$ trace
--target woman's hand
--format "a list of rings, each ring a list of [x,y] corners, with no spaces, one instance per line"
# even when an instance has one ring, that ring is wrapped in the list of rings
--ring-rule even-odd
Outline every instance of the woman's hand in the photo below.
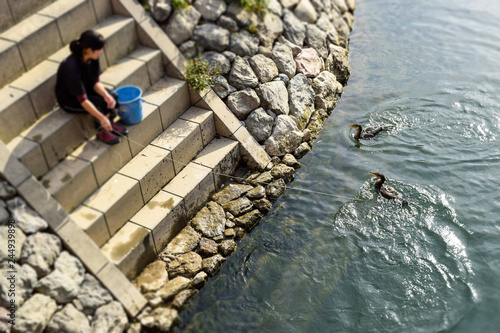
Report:
[[[103,115],[99,120],[102,128],[105,130],[110,131],[112,130],[112,126],[110,121],[107,117]]]
[[[116,105],[116,102],[114,98],[110,95],[106,93],[106,96],[105,94],[104,98],[107,104],[107,108],[110,109],[114,109]]]

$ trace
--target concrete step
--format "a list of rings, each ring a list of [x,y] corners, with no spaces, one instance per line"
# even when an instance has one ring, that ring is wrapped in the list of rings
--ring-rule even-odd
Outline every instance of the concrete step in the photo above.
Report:
[[[77,115],[67,113],[60,109],[43,116],[43,117],[19,135],[21,138],[32,141],[40,145],[43,155],[39,154],[39,150],[37,146],[19,138],[8,144],[8,147],[23,161],[30,171],[37,177],[43,176],[48,171],[52,169],[62,160],[86,140],[95,134],[95,130],[94,119],[87,114]],[[115,65],[120,67],[121,72],[117,81],[119,85],[126,84],[134,84],[139,81],[128,82],[126,78],[131,78],[138,77],[144,88],[147,89],[150,85],[150,80],[148,76],[148,67],[162,73],[163,68],[162,63],[158,61],[161,54],[156,50],[141,47],[131,54],[126,60],[132,60],[136,66],[124,67],[119,64]],[[108,69],[116,74],[115,66],[113,66]],[[140,61],[133,56],[142,57]],[[108,75],[108,78],[114,78],[114,75]],[[46,164],[47,168],[39,167]],[[39,159],[43,157],[44,160]]]
[[[186,226],[187,222],[209,199],[215,192],[216,188],[215,179],[219,169],[232,173],[236,168],[239,161],[239,148],[237,142],[229,139],[214,139],[198,155],[195,159],[198,163],[191,162],[166,186],[159,192],[139,211],[106,243],[102,247],[103,253],[114,263],[132,280],[142,268],[154,259],[154,258],[182,228]],[[202,165],[202,163],[209,163],[212,167]]]
[[[0,107],[0,139],[7,143],[23,130],[35,123],[37,119],[41,117],[52,109],[56,103],[54,87],[56,80],[56,75],[59,64],[70,54],[69,47],[65,46],[27,72],[0,90],[0,94],[4,102]],[[137,40],[134,29],[133,19],[113,15],[95,28],[102,33],[106,40],[105,53],[100,59],[103,70],[108,67],[108,57],[113,64],[117,57],[122,57],[130,54],[137,44]],[[159,66],[157,51],[153,52],[149,49],[136,50],[135,57],[140,61],[150,63],[150,72],[163,73],[163,66]],[[159,74],[155,73],[150,78],[157,80]],[[0,40],[0,50],[2,43],[7,42]],[[145,78],[142,74],[139,78]]]
[[[26,0],[20,1],[4,0],[0,0],[0,33],[11,27],[25,18],[35,13],[42,8],[54,0]]]
[[[159,106],[147,103],[143,103],[143,120],[136,125],[126,126],[129,130],[128,136],[123,138],[121,143],[111,146],[98,141],[94,138],[83,143],[64,160],[42,178],[42,183],[67,211],[71,211],[100,186],[104,185],[107,180],[142,150],[146,146],[163,131]],[[156,97],[156,102],[167,110],[169,105],[175,105],[176,101],[183,99],[189,103],[189,94],[184,81],[166,78],[161,80],[163,90],[156,92],[161,95]],[[82,168],[72,167],[75,163],[74,158],[88,163],[78,164]],[[81,175],[90,173],[92,179],[87,182]],[[170,112],[175,114],[178,110],[170,108]]]
[[[34,67],[53,53],[59,50],[63,45],[67,44],[76,37],[83,31],[95,26],[97,22],[92,2],[85,0],[58,0],[41,9],[36,13],[26,18],[2,33],[0,39],[14,43],[15,44],[6,45],[1,49],[0,56],[2,63],[10,64],[11,63],[16,64],[16,70],[11,69],[8,74],[5,74],[0,77],[0,87],[7,83],[11,80]],[[11,49],[16,47],[18,51],[17,57],[7,58],[7,54],[13,55],[16,52]],[[24,64],[22,70],[18,65],[20,61]]]
[[[102,240],[102,235],[91,234],[92,231],[107,228],[111,237],[114,233],[164,186],[190,162],[203,147],[203,137],[210,140],[215,136],[214,128],[213,115],[211,111],[197,108],[193,108],[187,111],[192,121],[180,119],[171,125],[154,140],[145,147],[87,199],[81,204],[95,211],[94,220],[89,220],[87,211],[83,211],[84,215],[80,216],[82,211],[79,206],[72,215],[75,221],[89,232],[89,236],[98,243]],[[78,191],[82,188],[82,196],[89,195],[84,191],[86,184],[76,185],[77,175],[70,178],[76,180],[71,182],[69,177],[66,177],[66,184],[73,187],[73,191]],[[58,198],[58,191],[69,191],[62,188],[52,195]],[[76,200],[70,204],[74,207]],[[95,226],[100,223],[105,226]],[[208,128],[211,123],[213,128]],[[100,212],[104,216],[102,220]],[[62,176],[59,172],[57,176]]]

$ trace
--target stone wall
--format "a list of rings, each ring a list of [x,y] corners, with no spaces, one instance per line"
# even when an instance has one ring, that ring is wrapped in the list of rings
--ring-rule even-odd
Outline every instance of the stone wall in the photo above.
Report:
[[[267,14],[262,16],[243,8],[233,1],[215,0],[187,0],[189,7],[172,10],[171,0],[149,0],[152,15],[188,59],[199,55],[219,70],[213,89],[260,144],[264,146],[269,156],[283,156],[288,153],[294,153],[299,146],[303,146],[311,130],[310,122],[319,111],[331,113],[347,82],[350,72],[347,56],[349,37],[353,22],[354,0],[270,0]]]
[[[123,332],[129,325],[127,316],[121,304],[113,299],[111,295],[94,277],[86,271],[80,260],[63,249],[60,238],[48,229],[48,223],[32,210],[8,183],[0,180],[0,276],[2,280],[0,284],[0,332],[27,332],[31,333],[42,332]],[[11,325],[10,320],[14,321],[15,325]]]

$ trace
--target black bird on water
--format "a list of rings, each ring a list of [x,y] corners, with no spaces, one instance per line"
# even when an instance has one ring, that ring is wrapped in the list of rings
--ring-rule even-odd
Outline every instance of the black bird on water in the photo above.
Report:
[[[390,200],[394,200],[400,203],[402,205],[401,206],[410,204],[409,203],[409,202],[403,199],[400,193],[397,192],[394,188],[387,185],[383,185],[386,179],[384,175],[380,173],[369,173],[379,179],[374,183],[374,187],[376,192],[377,193],[383,197]]]
[[[372,139],[382,131],[387,130],[389,130],[393,127],[369,127],[363,130],[362,126],[359,124],[355,124],[353,125],[349,125],[349,127],[358,129],[353,137],[358,140],[361,139]]]

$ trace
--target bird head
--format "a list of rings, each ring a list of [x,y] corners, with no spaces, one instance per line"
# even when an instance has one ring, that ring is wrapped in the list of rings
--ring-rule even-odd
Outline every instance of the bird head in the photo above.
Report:
[[[361,125],[359,124],[355,124],[347,126],[351,128],[357,128],[355,129],[360,128],[361,128]]]
[[[385,176],[383,174],[379,173],[374,173],[370,172],[370,174],[380,179],[385,181]]]

